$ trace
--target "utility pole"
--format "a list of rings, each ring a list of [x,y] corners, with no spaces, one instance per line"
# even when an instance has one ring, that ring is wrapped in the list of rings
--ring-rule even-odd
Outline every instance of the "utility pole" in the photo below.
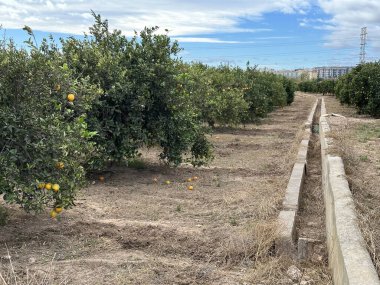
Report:
[[[361,27],[361,36],[360,53],[360,64],[365,63],[365,58],[366,54],[365,50],[367,35],[367,27],[363,27],[362,29]]]

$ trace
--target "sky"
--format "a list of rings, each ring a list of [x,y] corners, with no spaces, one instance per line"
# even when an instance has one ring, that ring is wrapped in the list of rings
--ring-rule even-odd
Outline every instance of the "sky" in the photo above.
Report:
[[[120,30],[127,36],[132,36],[135,31],[140,31],[145,27],[160,26],[159,32],[166,33],[174,40],[178,41],[183,50],[179,55],[185,62],[198,61],[211,65],[227,64],[245,66],[248,61],[252,67],[256,65],[260,68],[285,69],[310,68],[320,66],[353,66],[359,63],[359,59],[362,27],[367,27],[366,54],[366,61],[380,60],[380,0],[230,0],[195,0],[189,1],[167,0],[131,0],[127,1],[107,0],[0,0],[0,17],[1,33],[7,38],[12,38],[20,47],[29,36],[21,29],[26,25],[32,27],[38,41],[50,34],[55,38],[73,36],[80,37],[89,32],[88,27],[93,24],[91,10],[108,20],[110,28]]]

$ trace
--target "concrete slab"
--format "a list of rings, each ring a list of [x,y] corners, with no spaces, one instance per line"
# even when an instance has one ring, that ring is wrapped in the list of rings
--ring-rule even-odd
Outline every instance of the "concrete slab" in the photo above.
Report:
[[[332,271],[334,284],[337,285],[380,285],[380,281],[374,266],[367,250],[358,225],[354,203],[347,179],[345,174],[343,160],[337,156],[332,156],[328,154],[329,147],[334,143],[328,136],[330,129],[325,115],[320,117],[320,131],[322,162],[322,186],[324,194],[325,207],[326,211],[326,222],[327,242],[329,257],[329,264]],[[326,110],[324,100],[322,98],[321,114],[326,115]]]
[[[292,256],[296,254],[295,249],[294,242],[296,233],[295,229],[296,221],[296,211],[292,210],[281,210],[278,219],[280,230],[280,235],[276,242],[276,248],[279,254],[288,254]]]
[[[285,197],[283,201],[283,209],[286,210],[293,210],[298,211],[298,208],[302,189],[304,180],[305,178],[305,163],[300,163],[296,162],[294,166],[287,187]]]
[[[297,249],[297,255],[298,259],[302,261],[311,260],[315,251],[315,246],[318,245],[322,244],[322,241],[320,240],[313,239],[301,237],[298,238]]]
[[[287,187],[282,207],[278,219],[281,229],[280,236],[276,242],[276,249],[281,253],[286,253],[292,257],[296,257],[296,250],[295,241],[297,237],[296,228],[296,221],[299,204],[301,197],[301,193],[305,177],[307,157],[310,135],[311,137],[311,130],[313,118],[318,104],[318,100],[316,100],[306,122],[305,121],[304,128],[303,139],[300,144],[296,161],[293,167],[292,172]]]
[[[301,142],[297,156],[297,163],[307,163],[307,157],[309,144],[309,140],[307,139],[303,139]]]

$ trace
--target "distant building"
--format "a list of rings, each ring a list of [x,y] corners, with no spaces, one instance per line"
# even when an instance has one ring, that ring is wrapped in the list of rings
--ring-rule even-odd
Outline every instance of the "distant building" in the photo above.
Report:
[[[300,70],[276,70],[278,71],[274,71],[274,73],[285,76],[285,77],[293,79],[297,79],[301,77],[301,74]]]
[[[308,78],[309,80],[313,80],[318,78],[318,73],[316,69],[312,69],[308,71]]]
[[[317,78],[324,79],[332,79],[337,78],[350,72],[353,67],[343,66],[345,67],[318,67],[314,68],[317,72]]]
[[[317,79],[317,71],[313,69],[296,69],[294,70],[282,70],[274,71],[274,73],[282,75],[288,78],[295,79],[307,79],[311,80],[313,79]]]
[[[352,67],[344,66],[346,67],[318,67],[307,69],[284,70],[281,70],[273,71],[274,73],[282,75],[288,78],[297,79],[307,80],[322,79],[332,79],[337,78],[351,71]]]

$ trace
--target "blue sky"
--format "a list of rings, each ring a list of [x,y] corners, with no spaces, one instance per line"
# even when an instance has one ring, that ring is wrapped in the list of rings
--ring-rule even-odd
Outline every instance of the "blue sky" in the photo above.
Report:
[[[56,38],[74,35],[79,36],[86,32],[93,21],[89,10],[93,10],[108,19],[111,28],[122,30],[125,35],[131,36],[135,30],[139,31],[146,26],[160,26],[163,34],[167,28],[171,37],[178,40],[183,50],[180,55],[185,61],[199,61],[212,65],[227,63],[244,67],[247,61],[262,68],[289,69],[331,65],[356,65],[359,60],[361,26],[366,26],[368,30],[368,39],[366,48],[368,61],[378,60],[380,56],[380,1],[376,0],[260,0],[210,1],[202,0],[182,1],[168,0],[110,1],[88,0],[77,1],[67,0],[0,0],[0,24],[6,37],[12,37],[20,46],[28,36],[20,29],[26,24],[36,32],[37,40],[50,34]]]

